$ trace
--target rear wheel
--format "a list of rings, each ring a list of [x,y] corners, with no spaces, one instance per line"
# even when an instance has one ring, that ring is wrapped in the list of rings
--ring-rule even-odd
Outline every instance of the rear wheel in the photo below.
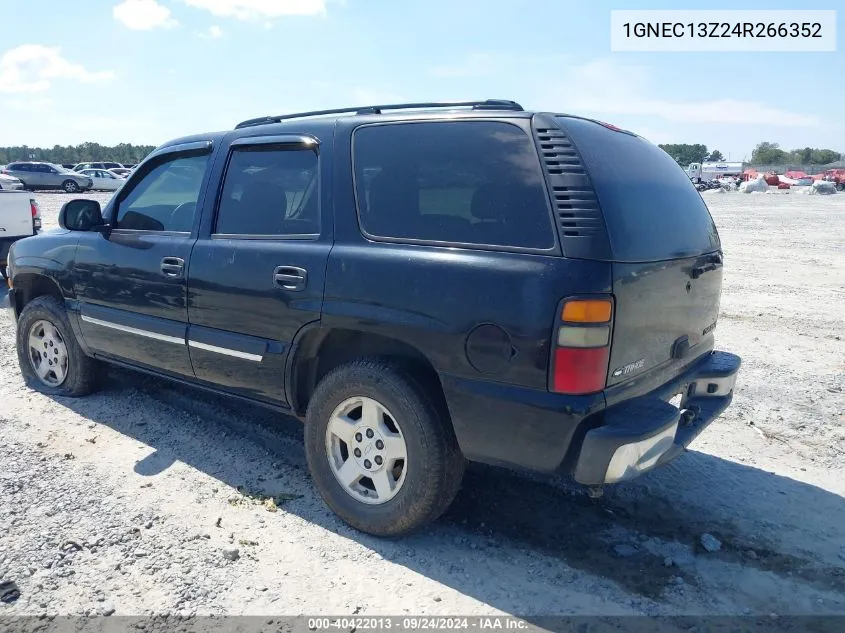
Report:
[[[458,491],[463,474],[464,462],[446,415],[410,372],[391,363],[379,360],[360,360],[336,368],[321,381],[311,398],[306,417],[305,435],[308,464],[316,486],[327,504],[346,522],[357,529],[378,536],[394,536],[409,533],[435,520],[448,508]]]
[[[17,338],[17,349],[20,369],[27,386],[48,395],[67,396],[83,396],[94,390],[98,373],[98,365],[96,361],[86,356],[78,344],[67,317],[66,310],[54,296],[42,296],[31,301],[24,308],[18,321]]]
[[[62,187],[65,192],[73,194],[79,192],[80,188],[77,182],[73,180],[68,179],[63,183]]]

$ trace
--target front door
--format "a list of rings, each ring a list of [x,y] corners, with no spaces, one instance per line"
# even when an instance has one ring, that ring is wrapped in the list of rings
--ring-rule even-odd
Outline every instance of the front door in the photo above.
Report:
[[[81,234],[75,262],[76,294],[80,304],[80,324],[85,342],[94,353],[170,374],[193,377],[186,339],[187,319],[187,269],[192,247],[196,239],[197,210],[201,204],[211,151],[211,142],[198,142],[169,148],[148,160],[106,208],[104,214],[114,229],[108,234],[93,232]]]
[[[329,171],[327,156],[321,155],[315,138],[307,136],[288,135],[277,137],[246,138],[233,141],[226,161],[222,189],[216,204],[207,204],[205,209],[214,209],[194,248],[189,275],[189,350],[197,378],[241,395],[277,403],[285,403],[284,382],[285,361],[296,333],[306,324],[320,319],[327,257],[331,246],[331,222],[321,218],[320,182]]]

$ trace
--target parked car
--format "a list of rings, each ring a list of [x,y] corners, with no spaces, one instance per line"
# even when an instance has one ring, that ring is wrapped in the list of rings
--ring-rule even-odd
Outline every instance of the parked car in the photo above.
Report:
[[[89,177],[92,181],[92,190],[101,190],[114,191],[120,188],[125,183],[125,178],[115,175],[108,170],[96,169],[84,169],[76,173]]]
[[[132,169],[124,167],[119,168],[115,168],[107,170],[113,174],[117,176],[122,178],[126,178],[132,171]]]
[[[41,216],[38,204],[30,195],[24,192],[3,189],[0,193],[0,276],[6,278],[7,255],[12,244],[19,240],[39,233],[41,229]]]
[[[73,167],[73,171],[80,171],[84,169],[98,169],[107,170],[116,168],[120,168],[125,167],[119,163],[115,162],[85,162],[83,163],[79,163]]]
[[[24,185],[19,179],[12,176],[0,173],[0,190],[9,191],[22,190],[24,189]]]
[[[62,167],[69,170],[74,170],[72,169],[76,166],[73,164],[61,164]]]
[[[92,180],[85,176],[53,164],[40,162],[15,162],[6,166],[2,173],[18,178],[23,183],[25,188],[30,190],[47,189],[61,189],[69,193],[76,193],[88,190],[92,187]]]
[[[526,112],[512,101],[453,104],[405,104],[267,117],[243,122],[230,132],[201,134],[170,141],[153,152],[103,209],[97,201],[78,199],[64,204],[58,219],[64,230],[14,243],[9,262],[19,364],[27,385],[51,396],[81,396],[94,391],[102,362],[113,362],[293,414],[303,419],[307,461],[316,487],[329,506],[354,528],[377,535],[405,534],[437,518],[456,497],[466,459],[571,476],[594,493],[673,459],[730,404],[741,359],[713,348],[724,266],[718,232],[703,200],[678,164],[655,145],[616,127],[575,116]]]

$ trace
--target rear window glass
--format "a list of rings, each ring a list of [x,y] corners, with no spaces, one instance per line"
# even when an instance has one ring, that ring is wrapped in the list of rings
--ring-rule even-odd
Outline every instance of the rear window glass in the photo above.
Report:
[[[658,147],[636,136],[611,130],[591,121],[567,117],[557,117],[580,153],[594,187],[607,227],[614,259],[621,261],[652,261],[698,255],[718,249],[720,244],[715,225],[704,202],[687,175],[676,162]]]
[[[357,199],[362,227],[368,234],[381,237],[479,245],[549,249],[554,246],[554,233],[538,157],[526,133],[516,126],[497,122],[454,121],[379,125],[357,128],[353,140]]]

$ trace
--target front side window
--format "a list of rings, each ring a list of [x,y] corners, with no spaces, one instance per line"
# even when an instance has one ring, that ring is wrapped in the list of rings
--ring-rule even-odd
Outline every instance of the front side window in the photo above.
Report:
[[[216,234],[263,236],[314,235],[319,233],[318,156],[310,149],[273,145],[235,147],[231,154],[218,207],[215,229]]]
[[[358,128],[354,134],[353,147],[356,190],[361,226],[366,233],[375,237],[539,249],[550,249],[556,243],[539,159],[528,136],[522,129],[507,123],[479,121],[452,121],[377,125]]]
[[[192,229],[201,187],[205,174],[209,158],[208,152],[199,155],[195,154],[182,154],[164,159],[147,172],[118,204],[116,214],[116,228],[134,230],[188,232]]]

